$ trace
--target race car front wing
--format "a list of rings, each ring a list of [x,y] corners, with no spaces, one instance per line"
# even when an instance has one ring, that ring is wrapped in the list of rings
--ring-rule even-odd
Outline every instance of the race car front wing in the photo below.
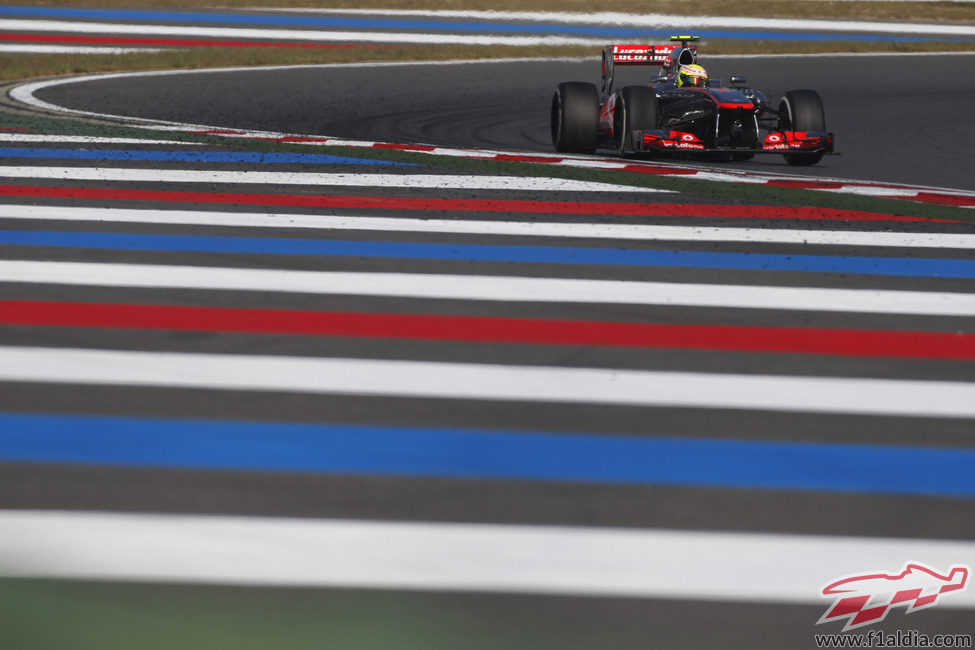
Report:
[[[646,131],[633,131],[632,140],[637,151],[643,152],[710,152],[763,153],[817,153],[834,154],[833,133],[817,131],[802,132],[796,131],[773,132],[767,134],[759,148],[723,147],[708,147],[706,143],[693,133],[670,130],[650,130]]]

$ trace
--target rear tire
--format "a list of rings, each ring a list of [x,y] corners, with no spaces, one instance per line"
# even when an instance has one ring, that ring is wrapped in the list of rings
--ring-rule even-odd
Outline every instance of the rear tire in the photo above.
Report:
[[[656,129],[658,118],[658,107],[656,95],[652,88],[641,86],[626,86],[619,91],[616,96],[613,123],[613,135],[617,153],[622,156],[632,147],[630,135],[633,131],[640,131]]]
[[[779,131],[825,131],[825,113],[822,101],[818,93],[813,90],[793,90],[786,93],[779,103]],[[824,154],[820,153],[789,153],[783,155],[789,165],[803,166],[815,164],[821,160]]]
[[[583,82],[565,82],[559,84],[553,96],[551,111],[551,132],[553,144],[557,152],[566,153],[592,153],[596,150],[598,142],[598,124],[599,102],[598,92],[594,84]]]

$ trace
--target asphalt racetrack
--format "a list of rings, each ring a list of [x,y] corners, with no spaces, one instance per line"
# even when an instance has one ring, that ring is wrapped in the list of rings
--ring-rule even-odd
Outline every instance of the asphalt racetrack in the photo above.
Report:
[[[236,71],[121,78],[51,87],[36,95],[56,105],[97,112],[220,126],[393,142],[552,152],[548,123],[551,95],[558,82],[572,80],[599,82],[599,59],[568,62],[500,62],[463,65],[366,66]],[[734,163],[731,168],[911,184],[975,190],[975,124],[970,107],[975,105],[975,55],[850,56],[710,58],[703,52],[699,59],[713,77],[726,80],[733,74],[745,76],[750,85],[778,98],[787,90],[812,87],[822,95],[827,113],[827,128],[835,133],[839,156],[829,157],[815,167],[795,169],[778,156],[760,156],[748,164]],[[620,69],[616,83],[645,83],[650,68]]]

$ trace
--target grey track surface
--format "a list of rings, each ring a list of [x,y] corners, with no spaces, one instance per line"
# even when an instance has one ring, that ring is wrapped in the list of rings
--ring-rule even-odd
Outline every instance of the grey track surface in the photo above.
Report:
[[[107,113],[224,126],[387,141],[551,152],[548,118],[551,93],[558,82],[572,80],[599,82],[599,60],[594,59],[575,62],[496,62],[467,65],[308,68],[291,70],[229,72],[105,80],[50,88],[38,94],[40,98],[61,106]],[[975,55],[853,56],[710,58],[703,52],[699,59],[714,77],[726,80],[732,73],[746,76],[751,86],[771,92],[776,101],[788,89],[811,88],[821,92],[827,111],[827,127],[836,133],[839,155],[810,168],[790,168],[780,156],[759,157],[748,164],[736,163],[731,168],[970,189],[975,189],[975,125],[970,108],[975,104]],[[647,68],[623,69],[616,82],[645,83]]]
[[[759,490],[285,474],[0,463],[0,506],[5,507],[609,526],[887,537],[971,539],[975,533],[970,499]],[[38,94],[45,101],[83,110],[224,126],[394,141],[549,151],[547,116],[550,91],[559,80],[595,78],[598,61],[383,68],[374,67],[209,73],[106,80],[53,87]],[[258,393],[6,382],[0,385],[0,409],[156,417],[450,426],[645,436],[659,435],[970,447],[971,421],[724,410],[616,407]],[[712,74],[744,73],[756,86],[777,89],[808,86],[821,89],[844,155],[802,173],[973,188],[970,107],[975,101],[975,56],[713,61]],[[406,609],[423,612],[433,628],[475,620],[482,636],[464,647],[542,648],[809,648],[822,607],[810,606],[467,594],[367,593],[335,589],[268,595],[268,607],[285,607],[296,598],[330,611],[337,604],[362,615]],[[1,326],[0,341],[8,345],[404,359],[700,371],[975,381],[972,363],[668,350],[622,351],[610,348],[401,341],[86,328]],[[972,319],[754,310],[531,303],[525,304],[188,290],[128,289],[0,283],[0,299],[108,302],[697,323],[972,331]],[[3,259],[115,262],[239,267],[458,273],[975,292],[969,281],[673,268],[635,269],[551,265],[123,251],[1,246]],[[2,228],[307,237],[308,232],[119,224],[35,223],[4,218]],[[917,253],[903,249],[681,243],[683,249],[899,256]],[[938,608],[907,620],[897,612],[886,622],[889,629],[909,627],[926,633],[971,631],[971,612]],[[349,232],[337,238],[470,243],[525,243],[512,238]],[[972,232],[968,224],[801,224],[802,227]],[[672,244],[550,239],[531,243],[583,246],[676,247]],[[176,598],[224,599],[219,588],[159,587]],[[436,190],[436,197],[527,198],[535,196]],[[740,167],[768,171],[796,172],[775,157]],[[734,226],[793,227],[798,224],[742,220]],[[658,217],[645,223],[686,224],[680,217]],[[578,193],[553,193],[546,200],[579,200]],[[970,251],[929,251],[930,257],[970,255]],[[96,205],[91,201],[62,199],[50,204]],[[348,186],[335,193],[381,193]],[[503,215],[462,214],[460,218],[507,218]],[[694,225],[729,224],[700,218]],[[364,210],[331,210],[335,214],[361,214]],[[937,119],[918,119],[936,107]],[[204,191],[236,191],[209,184]],[[120,203],[116,207],[170,207]],[[331,166],[326,171],[363,171]]]

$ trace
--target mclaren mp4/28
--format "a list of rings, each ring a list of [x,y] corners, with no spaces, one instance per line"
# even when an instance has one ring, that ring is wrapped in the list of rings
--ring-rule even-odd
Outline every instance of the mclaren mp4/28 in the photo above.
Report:
[[[792,165],[812,165],[833,152],[833,134],[826,131],[824,105],[817,91],[807,89],[786,91],[775,108],[771,106],[765,94],[753,88],[745,87],[745,78],[732,75],[726,88],[718,80],[710,80],[704,68],[697,64],[697,36],[672,36],[670,45],[610,45],[603,51],[601,91],[592,83],[574,81],[559,84],[553,96],[551,111],[551,134],[556,151],[567,153],[592,153],[601,146],[614,149],[618,154],[666,152],[746,160],[760,153],[779,153]],[[613,85],[616,66],[660,65],[662,74],[651,78],[649,85],[628,85],[614,91]]]

